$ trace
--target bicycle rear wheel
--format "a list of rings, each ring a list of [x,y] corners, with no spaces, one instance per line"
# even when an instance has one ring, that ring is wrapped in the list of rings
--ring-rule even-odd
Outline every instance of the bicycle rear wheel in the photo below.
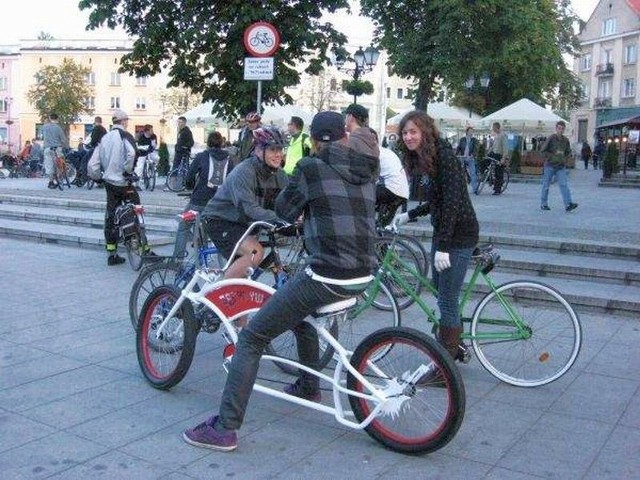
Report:
[[[77,171],[74,165],[70,163],[66,163],[65,173],[66,179],[66,181],[68,188],[71,188],[71,184],[76,180],[77,175]]]
[[[179,192],[185,190],[185,171],[179,168],[171,171],[167,177],[166,181],[166,185],[168,189],[174,192]]]
[[[143,167],[142,177],[144,186],[146,190],[149,190],[150,183],[149,178],[148,170],[148,166],[145,159],[145,163]]]
[[[154,191],[156,184],[157,174],[155,165],[153,163],[148,166],[149,187],[147,188],[151,191]]]
[[[143,264],[146,245],[146,239],[139,227],[136,232],[127,237],[124,242],[127,253],[127,256],[130,266],[135,271],[139,271]]]
[[[353,354],[351,364],[359,373],[389,398],[388,402],[365,429],[370,436],[388,448],[401,453],[428,453],[440,449],[453,439],[463,421],[465,410],[465,391],[461,377],[450,356],[433,338],[417,330],[404,327],[382,329],[365,338]],[[363,423],[373,413],[377,403],[366,398],[349,395],[349,401],[356,420]],[[348,371],[347,376],[347,389],[364,394],[370,393],[360,380]]]
[[[180,292],[177,288],[165,285],[152,290],[142,309],[140,327],[137,331],[136,344],[137,357],[142,372],[145,378],[154,388],[166,390],[174,386],[182,380],[188,371],[193,359],[198,331],[198,326],[194,318],[192,305],[188,300],[184,301],[174,316],[163,329],[162,334],[157,335],[159,327],[180,296]]]
[[[501,193],[505,192],[508,186],[510,178],[510,175],[507,167],[505,167],[503,174],[503,181],[502,186],[500,192]]]
[[[527,281],[515,281],[501,285],[485,296],[477,306],[471,324],[472,345],[479,361],[492,375],[505,382],[519,387],[534,387],[553,382],[567,372],[575,362],[580,351],[582,340],[581,326],[577,315],[571,306],[558,291],[542,283]]]

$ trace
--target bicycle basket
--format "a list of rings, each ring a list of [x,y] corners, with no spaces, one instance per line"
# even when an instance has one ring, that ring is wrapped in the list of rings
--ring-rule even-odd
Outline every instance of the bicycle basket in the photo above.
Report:
[[[115,223],[119,229],[121,237],[125,239],[129,238],[135,235],[137,231],[137,217],[135,213],[134,205],[130,203],[125,203],[117,207],[115,213]]]

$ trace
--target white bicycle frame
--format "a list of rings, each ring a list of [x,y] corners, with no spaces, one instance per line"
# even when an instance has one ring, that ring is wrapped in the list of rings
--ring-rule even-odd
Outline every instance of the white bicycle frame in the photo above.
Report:
[[[304,319],[315,328],[320,336],[335,349],[336,366],[332,377],[312,369],[293,360],[270,355],[262,355],[261,360],[280,362],[301,369],[333,385],[333,407],[317,403],[290,395],[278,390],[256,383],[253,388],[255,390],[286,401],[330,414],[341,424],[351,428],[360,430],[366,427],[379,415],[384,414],[396,417],[405,401],[411,398],[404,392],[408,387],[430,371],[433,365],[421,365],[412,372],[405,372],[401,378],[389,378],[375,363],[369,362],[368,366],[384,382],[384,386],[375,386],[351,365],[350,360],[353,352],[345,349],[327,330],[337,316],[346,315],[347,309],[354,303],[342,301],[324,307],[319,310],[328,316],[317,318]],[[225,332],[223,336],[229,344],[236,345],[238,338],[238,332],[233,323],[238,318],[257,311],[275,293],[274,289],[262,283],[247,279],[235,279],[219,280],[219,271],[211,273],[197,269],[194,276],[182,291],[180,296],[156,331],[157,338],[161,337],[165,329],[184,301],[188,300],[195,304],[201,304],[216,314],[224,326]],[[341,393],[362,398],[374,403],[375,407],[360,424],[346,418],[354,413],[345,410],[340,395]],[[360,381],[368,393],[363,393],[345,388],[341,375],[345,369]],[[205,285],[196,293],[193,288],[202,281]],[[229,357],[224,359],[223,368],[228,372]],[[236,305],[242,300],[246,305]]]

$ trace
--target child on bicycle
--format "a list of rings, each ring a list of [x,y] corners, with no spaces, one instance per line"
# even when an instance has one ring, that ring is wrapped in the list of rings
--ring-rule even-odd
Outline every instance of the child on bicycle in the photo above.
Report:
[[[317,332],[304,319],[318,308],[359,294],[366,288],[375,265],[374,243],[375,239],[375,181],[379,172],[378,159],[349,149],[342,115],[336,112],[321,112],[314,117],[310,129],[313,156],[301,158],[289,184],[276,199],[275,207],[277,215],[293,223],[304,212],[305,243],[309,252],[308,268],[298,273],[278,290],[240,333],[222,397],[219,414],[184,432],[183,439],[191,445],[222,451],[231,451],[237,447],[237,430],[241,427],[251,392],[256,379],[260,357],[272,339],[290,329],[295,332],[300,362],[314,368],[320,359]],[[298,381],[284,388],[286,394],[316,402],[321,400],[318,378],[303,371]],[[245,165],[245,160],[233,173]]]

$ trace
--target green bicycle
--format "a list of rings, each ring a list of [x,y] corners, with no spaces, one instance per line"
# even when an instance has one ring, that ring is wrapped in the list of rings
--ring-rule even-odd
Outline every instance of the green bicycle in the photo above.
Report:
[[[491,245],[476,248],[472,256],[476,266],[464,290],[458,307],[463,324],[471,324],[461,336],[462,341],[469,340],[478,359],[484,368],[500,380],[515,386],[533,387],[547,384],[556,380],[566,373],[576,361],[582,344],[582,330],[578,316],[568,301],[555,289],[545,284],[528,280],[513,281],[498,285],[492,280],[490,273],[499,259],[497,251]],[[367,293],[375,298],[382,285],[394,284],[394,291],[399,288],[416,303],[436,329],[439,323],[435,309],[429,306],[407,277],[418,281],[423,289],[437,297],[437,291],[428,279],[397,254],[396,248],[388,248],[374,280]],[[468,316],[471,300],[483,283],[488,291]],[[356,316],[351,322],[367,321]]]

